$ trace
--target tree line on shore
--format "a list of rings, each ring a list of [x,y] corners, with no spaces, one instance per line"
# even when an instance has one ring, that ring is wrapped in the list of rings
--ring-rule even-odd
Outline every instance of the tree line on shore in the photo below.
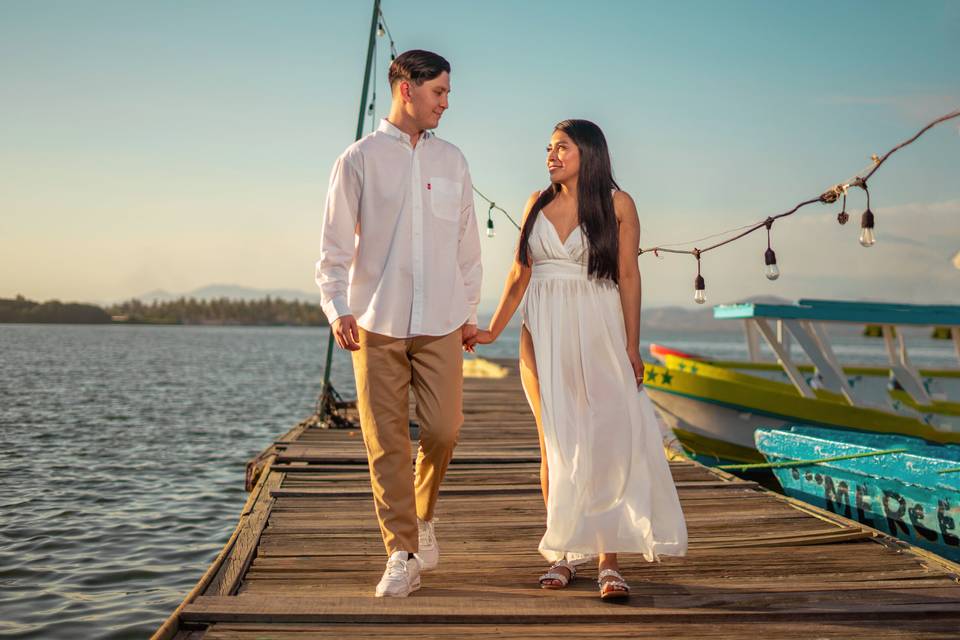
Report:
[[[255,300],[220,298],[209,299],[181,298],[169,301],[147,303],[134,299],[105,307],[81,303],[65,303],[55,300],[39,303],[19,295],[12,299],[0,299],[0,323],[106,324],[111,323],[144,324],[290,326],[326,326],[327,321],[319,305],[267,297]]]

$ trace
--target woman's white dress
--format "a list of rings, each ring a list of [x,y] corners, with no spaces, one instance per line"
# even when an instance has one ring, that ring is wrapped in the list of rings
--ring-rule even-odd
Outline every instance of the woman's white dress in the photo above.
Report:
[[[528,239],[533,269],[522,307],[523,322],[531,334],[539,380],[541,413],[549,473],[547,527],[538,549],[549,561],[582,559],[599,553],[635,552],[652,562],[660,555],[685,555],[687,544],[686,526],[663,446],[656,415],[645,390],[639,389],[626,350],[625,328],[618,288],[613,282],[587,277],[588,253],[587,241],[579,225],[563,244],[553,224],[540,212]]]

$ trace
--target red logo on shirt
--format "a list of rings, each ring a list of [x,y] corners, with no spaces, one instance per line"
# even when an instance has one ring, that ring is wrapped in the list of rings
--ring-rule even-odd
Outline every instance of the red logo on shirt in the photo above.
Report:
[[[431,183],[427,183],[427,185],[426,185],[428,190],[431,190]]]

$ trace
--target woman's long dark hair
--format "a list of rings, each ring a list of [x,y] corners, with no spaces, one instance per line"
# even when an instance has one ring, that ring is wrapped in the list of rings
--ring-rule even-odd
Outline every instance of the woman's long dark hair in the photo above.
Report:
[[[597,125],[589,121],[580,119],[568,119],[557,124],[553,131],[562,131],[569,136],[580,152],[580,162],[578,174],[578,222],[587,239],[589,250],[588,274],[597,278],[606,278],[618,283],[618,226],[614,208],[612,190],[620,190],[613,178],[609,150],[603,133]],[[534,203],[521,231],[517,260],[526,265],[530,265],[529,237],[539,212],[560,193],[561,185],[553,182]]]

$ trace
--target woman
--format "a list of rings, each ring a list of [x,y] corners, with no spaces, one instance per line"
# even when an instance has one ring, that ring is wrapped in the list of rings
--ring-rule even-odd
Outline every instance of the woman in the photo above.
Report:
[[[478,333],[478,344],[489,344],[499,336],[523,299],[520,360],[521,382],[537,422],[541,451],[541,484],[547,511],[547,527],[538,549],[553,565],[539,580],[543,589],[565,588],[576,575],[575,564],[599,556],[598,583],[602,599],[623,599],[629,596],[629,586],[619,571],[618,552],[638,552],[651,562],[661,555],[685,555],[687,540],[685,523],[664,451],[652,405],[643,388],[643,364],[639,354],[641,280],[638,267],[639,223],[633,200],[614,183],[607,144],[600,128],[586,120],[566,120],[556,125],[547,149],[546,163],[552,185],[531,195],[526,205],[517,256],[488,329]]]

